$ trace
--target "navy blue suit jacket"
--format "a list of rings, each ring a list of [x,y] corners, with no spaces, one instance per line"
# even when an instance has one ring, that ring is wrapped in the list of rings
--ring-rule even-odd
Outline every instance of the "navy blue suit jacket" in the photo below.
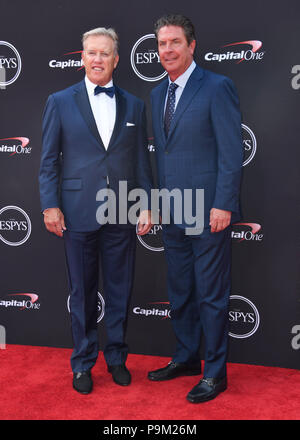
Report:
[[[145,108],[143,101],[116,86],[116,120],[112,136],[107,151],[104,147],[93,116],[84,80],[73,86],[49,96],[45,109],[43,119],[43,145],[39,180],[40,185],[41,210],[53,207],[59,207],[64,214],[67,229],[77,231],[89,231],[98,229],[99,225],[96,219],[96,212],[101,202],[96,202],[96,195],[99,190],[107,187],[107,175],[109,180],[110,187],[114,190],[118,199],[119,180],[124,180],[128,181],[128,191],[134,188],[143,188],[150,195],[152,183],[150,163],[148,153],[147,143]]]
[[[241,117],[238,97],[234,84],[229,78],[203,69],[196,65],[184,89],[177,106],[167,139],[164,130],[164,108],[168,84],[168,78],[160,84],[151,92],[153,130],[158,172],[159,187],[171,190],[175,188],[183,189],[204,189],[204,227],[208,228],[211,207],[232,211],[232,223],[240,218],[239,196],[243,154],[243,147],[241,131]],[[188,225],[184,221],[179,225],[185,229]]]

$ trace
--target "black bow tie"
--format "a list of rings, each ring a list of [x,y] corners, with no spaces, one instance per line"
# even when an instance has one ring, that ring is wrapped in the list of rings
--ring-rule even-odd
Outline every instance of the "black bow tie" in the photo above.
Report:
[[[106,88],[104,87],[96,86],[94,90],[94,95],[98,95],[98,94],[103,92],[105,93],[112,98],[113,97],[115,92],[115,88],[114,86]]]

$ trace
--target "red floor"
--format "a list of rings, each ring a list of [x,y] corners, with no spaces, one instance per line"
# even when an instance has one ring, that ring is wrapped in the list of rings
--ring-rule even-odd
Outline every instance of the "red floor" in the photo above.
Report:
[[[237,364],[228,364],[228,389],[214,400],[201,404],[191,404],[186,399],[186,395],[200,378],[194,377],[183,377],[170,381],[157,383],[147,380],[147,371],[165,366],[169,359],[150,356],[129,355],[127,365],[132,374],[132,384],[128,387],[121,387],[113,383],[110,375],[107,371],[102,353],[100,353],[98,361],[92,372],[94,381],[94,391],[89,395],[81,395],[72,389],[72,376],[69,360],[71,350],[54,348],[8,345],[5,350],[0,350],[0,363],[1,367],[0,384],[1,395],[0,404],[0,420],[7,420],[300,420],[300,371],[296,370]]]

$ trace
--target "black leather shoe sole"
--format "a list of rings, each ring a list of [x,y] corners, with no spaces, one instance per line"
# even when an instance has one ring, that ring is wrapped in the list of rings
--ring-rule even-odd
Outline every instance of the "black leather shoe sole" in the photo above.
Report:
[[[169,372],[165,372],[165,373],[161,372],[157,372],[157,373],[153,372],[149,372],[148,375],[148,379],[154,381],[163,381],[175,379],[175,378],[185,376],[193,376],[200,375],[201,373],[201,368],[197,369],[185,369],[181,371],[180,370],[176,371],[169,370]]]
[[[222,384],[222,385],[215,390],[209,393],[201,395],[202,396],[193,395],[195,396],[188,394],[187,396],[187,400],[192,403],[201,403],[206,402],[212,400],[217,397],[220,393],[225,391],[227,388],[227,386]]]
[[[118,385],[122,386],[126,386],[130,385],[131,381],[131,375],[129,371],[126,367],[125,365],[120,365],[116,366],[108,366],[108,372],[112,374],[113,381]]]
[[[92,387],[88,390],[87,391],[83,391],[77,388],[76,387],[73,383],[73,387],[78,393],[86,395],[91,393],[92,391]]]
[[[124,386],[129,386],[131,383],[131,378],[129,378],[126,380],[120,380],[116,377],[113,374],[112,376],[113,380],[117,385]]]
[[[131,384],[131,380],[124,382],[122,382],[117,379],[113,377],[113,380],[117,385],[122,386],[129,386]]]
[[[90,372],[87,372],[76,378],[76,373],[73,374],[73,387],[78,393],[83,394],[90,394],[93,388],[93,383]]]

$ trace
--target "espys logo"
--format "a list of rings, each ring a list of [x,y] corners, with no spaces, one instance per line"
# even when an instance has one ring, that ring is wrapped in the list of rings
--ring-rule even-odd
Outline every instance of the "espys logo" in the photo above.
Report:
[[[5,88],[7,86],[15,82],[20,74],[22,65],[21,58],[17,50],[11,43],[4,41],[0,41],[0,86]]]
[[[237,42],[224,45],[222,48],[226,48],[232,46],[251,46],[251,49],[243,49],[237,52],[227,50],[227,51],[220,53],[216,53],[210,52],[206,53],[204,57],[206,61],[215,61],[219,62],[228,61],[236,61],[237,65],[243,61],[261,61],[265,53],[264,51],[258,52],[258,51],[262,46],[262,42],[258,40],[248,40],[246,41]]]
[[[105,302],[103,296],[98,291],[98,295],[97,312],[98,310],[97,323],[98,323],[103,319],[105,312]],[[69,294],[67,301],[67,308],[70,314],[70,296]]]
[[[143,246],[149,250],[153,251],[158,252],[164,251],[164,248],[162,240],[162,226],[160,225],[153,225],[150,231],[146,234],[142,236],[138,235],[137,236],[137,237],[139,241]],[[136,233],[137,231],[137,226],[136,228]]]
[[[31,153],[32,148],[28,146],[29,142],[29,139],[25,137],[13,137],[9,138],[1,138],[0,141],[0,153],[4,153],[10,156],[22,156],[27,155]]]
[[[249,164],[255,156],[257,148],[257,143],[256,138],[253,132],[247,125],[243,124],[242,125],[243,144],[244,150],[244,157],[243,166],[245,166]]]
[[[38,295],[34,293],[15,293],[11,294],[7,294],[6,296],[13,297],[17,297],[19,298],[17,299],[6,299],[0,300],[0,305],[1,307],[5,307],[6,309],[11,308],[17,308],[20,310],[39,310],[40,308],[40,304],[38,301]],[[20,298],[19,297],[26,297],[26,299]],[[28,296],[31,299],[27,299]]]
[[[6,244],[12,246],[19,246],[25,243],[28,239],[31,233],[31,222],[29,217],[26,212],[22,209],[16,206],[6,206],[0,210],[0,239]]]
[[[260,324],[260,316],[258,311],[255,305],[248,299],[242,296],[236,295],[230,296],[229,317],[229,335],[234,338],[241,339],[247,338],[253,335],[257,330]]]
[[[243,166],[245,166],[249,164],[253,159],[256,153],[257,149],[257,141],[253,131],[246,125],[242,123],[242,133],[243,141],[244,153],[244,157]],[[148,141],[148,149],[151,153],[155,151],[155,147],[153,144],[153,138],[149,138]]]
[[[62,55],[64,57],[68,57],[68,59],[58,60],[54,59],[49,61],[49,67],[52,68],[57,68],[61,69],[70,68],[77,68],[77,72],[78,71],[84,68],[83,61],[81,57],[81,55],[83,51],[81,50],[79,51],[69,52]],[[76,55],[80,54],[80,58],[77,56],[76,60],[74,57],[70,57],[70,55]]]
[[[252,223],[240,222],[241,223],[236,223],[232,225],[232,227],[231,238],[238,241],[239,243],[243,241],[252,241],[261,242],[263,239],[263,234],[258,234],[258,233],[261,229],[261,225],[256,223]]]
[[[140,38],[134,45],[132,49],[130,59],[133,70],[137,76],[143,80],[152,82],[157,81],[165,77],[167,73],[163,68],[160,62],[160,58],[158,53],[156,39],[154,34],[147,34]]]
[[[168,302],[150,302],[152,303],[148,303],[148,308],[137,306],[133,308],[133,313],[137,315],[141,315],[145,317],[159,317],[163,319],[171,318],[170,303]]]

